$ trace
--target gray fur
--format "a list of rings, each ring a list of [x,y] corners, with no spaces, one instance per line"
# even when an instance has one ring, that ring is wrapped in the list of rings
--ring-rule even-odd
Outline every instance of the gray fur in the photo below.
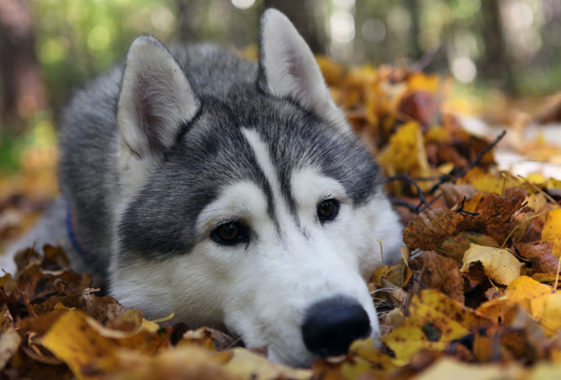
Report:
[[[252,151],[240,131],[240,127],[256,129],[271,148],[270,154],[278,168],[284,195],[290,205],[294,205],[289,188],[288,174],[303,164],[317,164],[326,175],[335,178],[343,184],[357,206],[375,196],[380,186],[379,169],[355,136],[341,133],[326,120],[302,108],[295,100],[275,98],[260,90],[256,83],[258,64],[240,59],[235,51],[210,45],[171,48],[171,52],[181,67],[202,104],[199,115],[184,126],[175,146],[167,152],[164,162],[157,167],[141,191],[127,209],[119,230],[123,242],[122,263],[141,254],[144,259],[161,260],[172,254],[186,254],[199,237],[195,236],[194,224],[200,211],[213,200],[223,186],[239,179],[248,179],[256,182],[270,194],[267,182],[256,163]],[[64,208],[65,202],[73,205],[77,220],[77,232],[83,241],[88,253],[87,267],[102,275],[106,275],[111,247],[112,212],[108,197],[117,191],[118,175],[115,165],[116,112],[123,67],[121,63],[76,93],[64,111],[60,138],[61,158],[60,173],[61,197],[54,206]],[[67,233],[63,217],[52,218],[48,212],[41,224],[49,227],[33,231],[25,241],[36,241],[38,247],[52,241],[51,237]],[[77,262],[82,260],[70,245],[65,245]],[[270,214],[274,216],[274,205],[270,202]],[[86,267],[77,263],[76,268]]]
[[[74,271],[91,271],[97,278],[110,282],[110,290],[126,307],[140,308],[149,319],[177,310],[176,320],[229,328],[233,334],[240,334],[249,346],[270,345],[273,360],[307,366],[314,357],[303,344],[300,329],[306,307],[326,297],[348,296],[359,302],[369,315],[373,336],[380,332],[373,304],[364,281],[381,262],[376,239],[384,239],[385,263],[392,263],[399,257],[400,227],[384,193],[379,168],[333,104],[311,52],[286,17],[273,9],[264,15],[261,29],[269,31],[260,44],[275,47],[265,64],[241,59],[235,51],[211,45],[177,46],[170,49],[171,57],[156,39],[146,36],[134,41],[125,64],[120,63],[76,93],[62,113],[60,179],[61,194],[35,228],[0,260],[0,265],[13,273],[12,254],[27,245],[61,244],[69,254]],[[246,246],[229,248],[210,238],[208,228],[217,228],[213,223],[245,222],[239,207],[255,208]],[[342,216],[327,225],[320,223],[316,209],[319,202],[337,194],[341,197]],[[76,220],[73,232],[84,243],[77,252],[68,229],[69,209]],[[294,44],[289,54],[303,54],[301,58],[279,63],[275,57],[284,57],[283,44]],[[220,220],[229,206],[238,206],[228,220]],[[280,46],[274,39],[288,29]],[[210,210],[213,219],[204,219]]]

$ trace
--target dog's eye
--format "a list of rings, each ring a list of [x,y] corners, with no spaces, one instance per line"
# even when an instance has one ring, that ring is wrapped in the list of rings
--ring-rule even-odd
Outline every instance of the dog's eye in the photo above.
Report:
[[[317,207],[317,212],[319,219],[322,223],[326,221],[330,221],[334,219],[338,215],[339,209],[339,202],[334,199],[323,200]]]
[[[249,238],[249,235],[246,228],[240,223],[236,222],[229,222],[221,225],[212,231],[210,237],[216,242],[223,245],[234,245],[243,242],[247,242]]]

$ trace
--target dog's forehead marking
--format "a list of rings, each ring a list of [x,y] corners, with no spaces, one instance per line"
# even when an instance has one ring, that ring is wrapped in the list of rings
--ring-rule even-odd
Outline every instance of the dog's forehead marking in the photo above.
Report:
[[[272,192],[273,204],[269,206],[274,215],[272,215],[277,226],[277,230],[281,235],[281,226],[287,226],[294,223],[294,219],[291,215],[289,204],[283,195],[281,183],[279,179],[279,175],[271,158],[269,149],[267,145],[255,130],[245,128],[241,128],[242,133],[248,142],[252,149],[256,160],[269,185]]]

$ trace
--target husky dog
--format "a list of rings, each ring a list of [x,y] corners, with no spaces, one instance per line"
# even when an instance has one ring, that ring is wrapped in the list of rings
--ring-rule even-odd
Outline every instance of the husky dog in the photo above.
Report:
[[[399,255],[401,228],[382,187],[381,172],[333,102],[311,50],[288,19],[276,10],[267,10],[261,20],[259,64],[241,59],[234,51],[207,44],[168,50],[152,36],[140,36],[132,43],[124,65],[118,65],[77,92],[64,112],[60,140],[60,195],[37,226],[4,257],[1,265],[14,273],[13,252],[30,245],[61,244],[70,255],[75,271],[90,271],[107,280],[111,294],[127,308],[139,308],[149,320],[175,312],[175,320],[225,329],[242,338],[248,347],[267,346],[269,359],[297,366],[308,366],[314,358],[345,353],[353,339],[379,335],[377,315],[365,281],[382,262],[379,242],[383,243],[386,264],[394,262]]]

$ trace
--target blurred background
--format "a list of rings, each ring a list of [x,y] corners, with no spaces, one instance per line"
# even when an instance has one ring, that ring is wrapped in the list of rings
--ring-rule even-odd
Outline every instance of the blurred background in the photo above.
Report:
[[[496,112],[509,102],[530,99],[529,103],[538,103],[561,88],[561,0],[205,0],[0,0],[0,201],[0,211],[20,199],[45,202],[56,193],[56,127],[61,108],[74,89],[81,86],[90,78],[124,57],[132,40],[140,34],[152,34],[166,44],[205,41],[237,47],[248,57],[256,57],[259,18],[265,9],[272,7],[279,9],[289,17],[317,55],[325,55],[329,62],[340,62],[344,67],[367,65],[375,71],[382,63],[454,79],[453,95],[469,104],[469,98]],[[15,223],[4,211],[0,223]],[[474,108],[462,107],[467,113]]]
[[[256,47],[259,17],[266,8],[275,7],[289,16],[316,54],[324,54],[336,61],[348,64],[368,63],[377,66],[383,63],[412,67],[416,65],[425,72],[450,73],[461,83],[499,89],[512,96],[536,96],[552,93],[561,87],[561,1],[555,0],[221,0],[0,0],[0,131],[5,134],[19,131],[38,110],[58,110],[75,88],[123,57],[130,43],[137,35],[145,33],[153,34],[165,43],[206,41],[235,46],[241,49]]]

